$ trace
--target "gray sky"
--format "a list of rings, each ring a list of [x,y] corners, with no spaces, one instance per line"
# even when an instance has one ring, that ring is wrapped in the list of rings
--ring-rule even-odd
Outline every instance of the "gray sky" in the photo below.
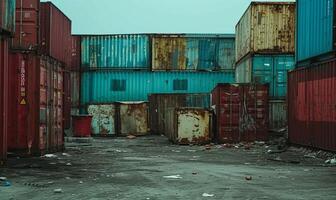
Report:
[[[234,29],[235,25],[248,6],[251,0],[50,0],[56,5],[72,20],[73,34],[98,34],[129,33],[234,33]]]

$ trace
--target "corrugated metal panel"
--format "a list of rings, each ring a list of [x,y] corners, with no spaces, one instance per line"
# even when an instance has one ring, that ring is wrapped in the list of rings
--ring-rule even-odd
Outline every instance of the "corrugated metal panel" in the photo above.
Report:
[[[170,140],[175,143],[184,145],[193,144],[199,145],[200,144],[205,144],[209,143],[211,139],[212,123],[211,119],[212,115],[208,110],[197,108],[171,108],[167,110],[165,121],[165,132]]]
[[[157,134],[165,134],[164,126],[166,110],[169,108],[184,107],[191,107],[210,108],[210,94],[208,93],[203,94],[151,94],[149,97],[149,106],[150,120],[150,124],[151,132]]]
[[[309,66],[309,68],[293,71],[289,73],[288,112],[289,110],[289,138],[291,143],[332,151],[336,151],[336,92],[336,61],[333,60],[328,62]]]
[[[237,40],[236,47],[237,45],[236,61],[240,60],[249,53],[295,53],[295,3],[263,2],[252,2],[248,9],[236,26]]]
[[[133,69],[149,69],[150,65],[150,59],[149,36],[147,35],[110,35],[82,36],[82,40],[81,44],[82,48],[81,57],[81,63],[82,67],[87,68],[112,68],[116,69],[120,68]]]
[[[266,85],[246,84],[220,84],[212,91],[212,103],[215,107],[217,121],[216,134],[216,138],[220,143],[231,142],[251,141],[260,140],[267,140],[268,136],[268,88]]]
[[[72,42],[71,33],[71,20],[66,16],[56,6],[50,2],[40,2],[40,25],[41,23],[40,32],[40,46],[42,53],[50,56],[64,63],[65,63],[66,67],[70,67],[71,63],[72,54],[71,53],[71,46]]]
[[[11,48],[17,49],[36,50],[38,49],[39,40],[38,35],[39,25],[39,0],[17,0],[16,5],[16,29],[14,38],[12,40]]]
[[[78,108],[80,105],[80,72],[71,72],[71,81],[70,85],[71,97],[71,107],[76,108]]]
[[[124,136],[131,135],[145,135],[149,133],[148,114],[148,107],[147,103],[143,102],[135,103],[137,102],[121,102],[117,104],[117,111],[118,135]]]
[[[273,130],[284,128],[285,128],[288,126],[287,115],[287,102],[284,100],[270,100],[269,103],[269,115],[270,113],[269,120],[269,128]]]
[[[81,40],[80,36],[72,36],[71,39],[72,43],[71,44],[71,63],[70,70],[73,71],[78,71],[80,70],[81,62]]]
[[[218,72],[214,73],[208,72],[200,72],[196,73],[190,72],[145,72],[123,71],[92,71],[90,72],[83,72],[81,82],[81,105],[91,104],[112,103],[116,101],[148,101],[148,95],[155,93],[208,93],[219,83],[234,83],[234,72]]]
[[[51,152],[63,149],[63,134],[64,132],[63,111],[64,106],[63,101],[63,72],[60,63],[49,57],[43,56],[40,57],[33,54],[18,53],[10,53],[10,65],[14,67],[10,72],[12,79],[12,86],[17,88],[10,91],[9,100],[10,104],[9,106],[12,110],[9,127],[11,133],[8,138],[8,144],[9,150],[28,155],[37,154],[41,154],[45,152]]]
[[[93,116],[92,119],[91,130],[92,128],[92,134],[96,136],[112,136],[116,135],[116,111],[114,103],[109,105],[89,105],[88,108],[88,114]]]
[[[239,83],[248,83],[252,82],[264,84],[270,84],[270,89],[269,93],[271,98],[285,98],[287,93],[287,72],[295,68],[295,63],[293,55],[255,55],[255,56],[247,58],[237,65],[236,72],[236,81]]]
[[[15,7],[16,1],[14,0],[1,0],[0,3],[0,34],[4,32],[5,33],[10,33],[10,34],[14,33],[15,29]]]
[[[157,35],[152,37],[152,69],[155,70],[232,70],[234,67],[235,57],[234,59],[235,47],[235,37],[215,37],[196,35]]]
[[[9,131],[8,127],[9,119],[9,115],[11,114],[10,105],[8,100],[9,94],[9,86],[11,82],[11,78],[9,78],[9,70],[11,70],[8,66],[8,42],[2,38],[0,36],[0,166],[4,163],[7,157],[7,138]]]
[[[63,113],[64,123],[64,127],[65,129],[69,129],[71,126],[71,109],[72,105],[71,96],[71,75],[69,71],[64,71],[63,75],[64,77],[63,92],[64,90],[63,99],[64,110]]]
[[[307,59],[329,52],[333,50],[335,45],[334,42],[334,19],[335,9],[334,0],[297,0],[297,44],[296,57],[297,61],[301,61]]]

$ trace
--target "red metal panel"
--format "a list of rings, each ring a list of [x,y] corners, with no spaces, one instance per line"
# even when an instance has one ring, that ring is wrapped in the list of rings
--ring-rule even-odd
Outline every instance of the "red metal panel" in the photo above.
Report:
[[[81,60],[81,37],[79,36],[72,36],[72,41],[71,48],[72,46],[71,53],[71,57],[72,55],[71,62],[71,71],[78,71],[80,70]]]
[[[71,91],[70,80],[71,82],[70,72],[66,71],[65,73],[64,71],[64,91],[63,102],[64,110],[63,115],[64,113],[63,119],[64,117],[64,127],[65,129],[69,129],[71,126]],[[61,93],[58,94],[60,95],[59,98],[63,97],[62,96]]]
[[[9,112],[8,103],[8,99],[6,98],[8,95],[9,88],[8,88],[10,79],[8,77],[8,43],[6,39],[0,38],[0,114],[1,112],[0,121],[0,165],[2,165],[6,159],[7,157],[7,143],[8,127],[7,129],[8,121],[8,116]]]
[[[268,140],[268,88],[266,85],[242,84],[237,85],[229,84],[220,84],[212,91],[212,103],[216,108],[217,125],[216,132],[216,137],[218,141],[223,143],[228,142],[236,142],[247,141],[264,140]]]
[[[38,48],[39,40],[38,36],[39,22],[39,5],[40,1],[38,0],[16,0],[16,26],[15,37],[13,38],[11,47],[15,49],[22,49],[37,50]]]
[[[87,116],[82,115],[78,116],[73,116],[73,122],[74,136],[77,137],[90,137],[91,135],[91,126],[92,116]]]
[[[336,151],[336,69],[336,60],[332,60],[324,63],[317,63],[307,67],[307,68],[296,70],[289,73],[288,100],[289,124],[289,138],[291,143],[327,150]]]
[[[41,21],[40,35],[41,51],[45,54],[50,56],[66,64],[67,67],[71,65],[71,49],[72,45],[71,30],[71,20],[66,16],[54,5],[50,2],[44,2],[40,4],[40,23]]]

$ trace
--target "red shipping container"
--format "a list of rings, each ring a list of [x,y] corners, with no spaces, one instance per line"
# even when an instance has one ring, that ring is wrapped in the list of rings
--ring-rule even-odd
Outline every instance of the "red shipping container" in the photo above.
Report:
[[[50,2],[40,2],[40,25],[41,23],[40,32],[40,46],[42,54],[48,55],[61,62],[65,63],[66,67],[71,66],[71,54],[72,43],[71,30],[71,20],[66,16],[54,5]]]
[[[9,107],[11,111],[9,118],[8,131],[9,129],[8,142],[8,150],[22,154],[42,154],[45,152],[51,152],[63,149],[63,77],[62,64],[49,57],[43,56],[38,56],[32,53],[11,52],[9,60],[10,66],[9,76],[11,81],[11,88],[8,95],[9,101]]]
[[[218,142],[223,143],[249,142],[257,140],[268,140],[268,119],[269,115],[268,110],[268,85],[244,84],[219,84],[212,92],[212,105],[215,105],[216,119],[217,124],[215,136]]]
[[[33,50],[38,50],[39,40],[38,36],[39,24],[39,6],[40,0],[16,0],[16,21],[15,28],[16,26],[15,36],[12,40],[11,49]]]
[[[313,64],[304,68],[289,72],[288,91],[289,131],[289,139],[291,143],[332,151],[336,151],[336,60],[334,59],[327,62]]]
[[[79,36],[72,36],[72,42],[71,57],[72,55],[71,62],[71,71],[75,71],[78,72],[80,71],[81,59],[81,37]]]
[[[73,116],[72,117],[73,121],[73,125],[74,135],[76,137],[90,137],[91,135],[91,128],[92,116],[86,115],[75,115]]]
[[[7,128],[8,118],[8,102],[6,98],[4,97],[8,96],[8,90],[9,92],[8,83],[9,80],[8,75],[8,43],[6,39],[0,37],[0,114],[1,112],[0,121],[0,165],[2,165],[5,161],[7,157],[7,136],[8,132]]]

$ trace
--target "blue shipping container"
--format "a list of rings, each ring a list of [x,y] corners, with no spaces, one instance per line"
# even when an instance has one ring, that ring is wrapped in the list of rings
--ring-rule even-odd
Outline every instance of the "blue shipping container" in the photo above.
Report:
[[[210,93],[215,86],[219,83],[234,83],[234,72],[173,72],[166,72],[124,71],[89,71],[82,74],[81,97],[81,105],[93,104],[112,103],[118,101],[148,101],[148,95],[155,93]]]
[[[145,35],[95,35],[91,36],[82,36],[81,46],[81,62],[82,68],[110,68],[119,69],[123,68],[134,69],[149,69],[150,65],[150,57],[149,36]]]
[[[257,55],[247,58],[238,64],[236,68],[236,83],[249,83],[254,82],[264,84],[270,84],[270,89],[269,94],[272,99],[284,99],[287,94],[287,72],[295,68],[295,63],[293,55]]]
[[[16,0],[0,0],[0,34],[3,29],[6,32],[14,33],[15,29],[15,14],[16,4]]]
[[[325,54],[334,50],[333,38],[334,32],[334,13],[335,9],[334,0],[297,0],[297,39],[296,58],[297,62],[299,62],[307,59]]]

